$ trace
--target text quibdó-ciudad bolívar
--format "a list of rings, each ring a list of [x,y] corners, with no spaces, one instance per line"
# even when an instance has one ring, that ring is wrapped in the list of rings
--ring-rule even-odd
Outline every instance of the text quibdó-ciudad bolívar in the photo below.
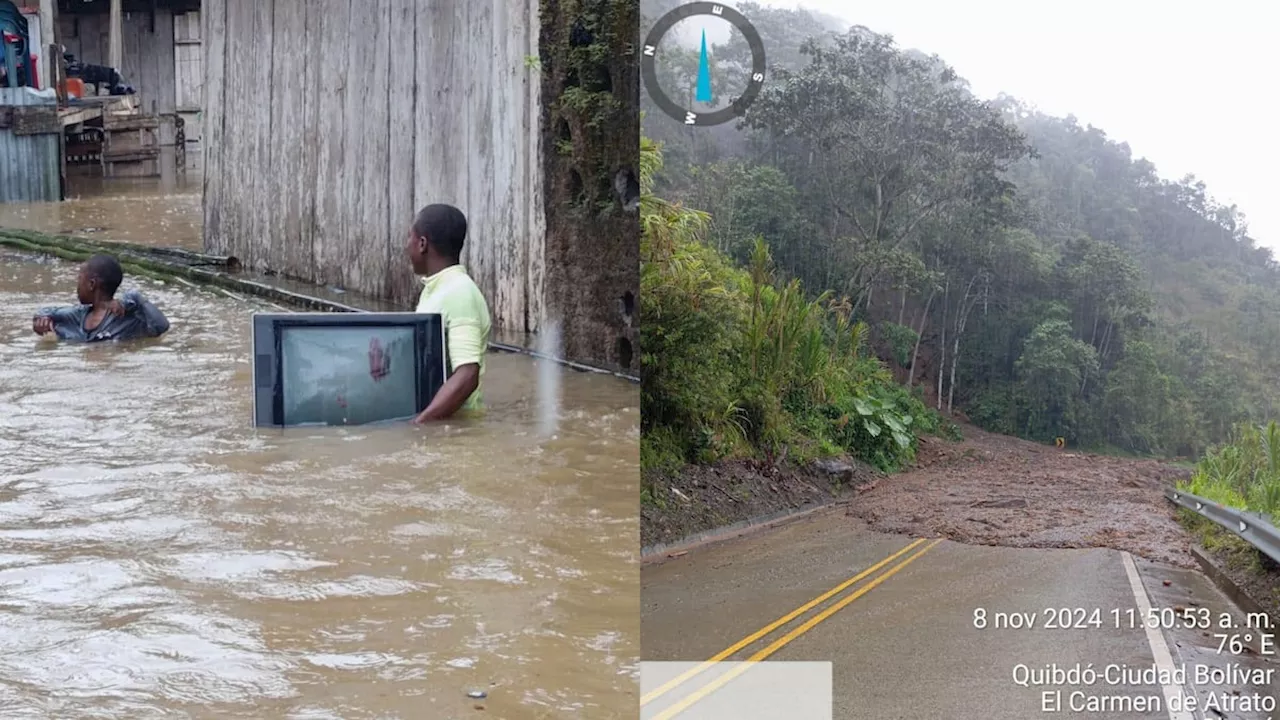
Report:
[[[1261,668],[1232,663],[1223,665],[1181,664],[1171,666],[1111,664],[1096,666],[1092,664],[1059,665],[1055,663],[1040,666],[1014,665],[1011,678],[1018,686],[1042,689],[1040,706],[1043,712],[1132,712],[1159,711],[1165,708],[1165,688],[1173,690],[1167,698],[1170,710],[1217,710],[1221,712],[1275,711],[1276,699],[1269,691],[1275,676],[1275,668]],[[1208,692],[1202,699],[1185,694],[1184,689],[1192,686]],[[1107,695],[1105,688],[1125,688],[1129,691]],[[1242,688],[1258,687],[1260,692],[1241,692]]]

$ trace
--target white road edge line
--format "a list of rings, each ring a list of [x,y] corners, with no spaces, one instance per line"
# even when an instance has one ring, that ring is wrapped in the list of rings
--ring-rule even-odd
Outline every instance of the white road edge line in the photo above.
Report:
[[[1135,563],[1130,553],[1125,550],[1122,554],[1127,575],[1142,618],[1147,639],[1153,654],[1154,661],[1159,671],[1167,677],[1171,676],[1175,667],[1171,652],[1160,629],[1151,627],[1147,620],[1150,611],[1152,607]],[[1192,713],[1184,710],[1176,711],[1172,709],[1174,697],[1180,695],[1183,689],[1173,684],[1163,684],[1162,688],[1170,720],[1196,720]]]

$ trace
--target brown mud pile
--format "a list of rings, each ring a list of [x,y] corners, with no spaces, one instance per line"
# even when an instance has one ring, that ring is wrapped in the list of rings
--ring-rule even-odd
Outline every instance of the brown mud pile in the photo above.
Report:
[[[915,467],[865,492],[850,506],[849,514],[864,520],[876,531],[945,538],[969,544],[1043,548],[1114,548],[1151,560],[1186,567],[1197,566],[1189,550],[1192,538],[1178,522],[1174,507],[1164,496],[1164,490],[1191,472],[1170,463],[1082,454],[964,427],[965,441],[954,443],[936,438],[923,438]]]
[[[873,530],[923,537],[942,537],[969,544],[1043,548],[1114,548],[1154,561],[1185,567],[1197,566],[1189,550],[1193,538],[1177,520],[1174,506],[1163,497],[1164,490],[1190,471],[1167,462],[1089,455],[964,427],[965,440],[957,443],[934,437],[921,438],[916,464],[899,474],[884,477],[864,465],[827,463],[806,467],[740,460],[685,468],[675,475],[647,478],[650,496],[642,506],[641,536],[644,547],[672,543],[693,534],[747,520],[853,496],[847,514],[865,520]]]

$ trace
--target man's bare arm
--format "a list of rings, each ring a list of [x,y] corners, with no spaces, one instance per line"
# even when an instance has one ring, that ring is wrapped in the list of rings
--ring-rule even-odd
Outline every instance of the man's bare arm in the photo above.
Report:
[[[480,368],[478,362],[457,367],[452,375],[444,384],[427,407],[413,420],[416,424],[447,419],[455,414],[466,402],[479,386]]]

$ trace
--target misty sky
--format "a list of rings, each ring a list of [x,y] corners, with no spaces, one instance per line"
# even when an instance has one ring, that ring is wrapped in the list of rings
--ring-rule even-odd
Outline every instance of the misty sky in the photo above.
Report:
[[[1247,216],[1251,236],[1280,255],[1280,130],[1270,109],[1276,105],[1275,74],[1280,68],[1280,55],[1272,48],[1280,29],[1280,11],[1262,0],[1220,0],[1209,4],[1126,0],[1080,0],[1052,5],[1012,0],[905,0],[901,2],[851,3],[847,0],[805,0],[801,2],[761,1],[764,5],[809,8],[894,36],[899,46],[937,54],[965,77],[979,96],[990,98],[1004,91],[1056,116],[1074,114],[1082,124],[1099,126],[1111,139],[1129,143],[1135,157],[1147,157],[1165,178],[1176,179],[1193,172],[1220,203],[1237,203]]]

